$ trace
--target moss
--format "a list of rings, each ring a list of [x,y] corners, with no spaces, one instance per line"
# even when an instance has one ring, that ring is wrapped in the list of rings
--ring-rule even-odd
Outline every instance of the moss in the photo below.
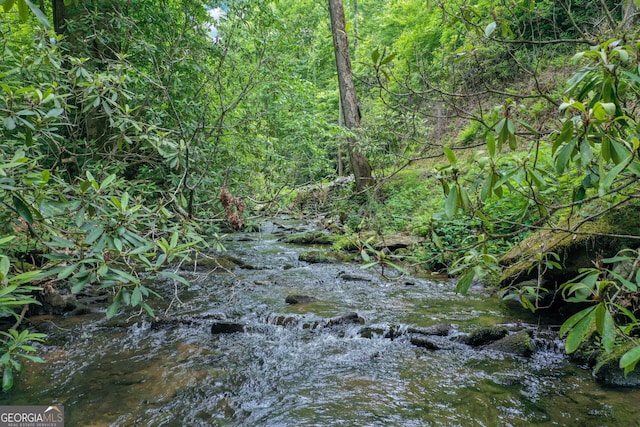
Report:
[[[310,263],[336,263],[343,262],[346,258],[341,254],[336,252],[324,251],[311,251],[307,252],[300,253],[298,257],[300,261],[304,261]]]
[[[637,239],[620,237],[625,235],[634,236],[640,236],[640,216],[635,208],[627,207],[611,211],[593,221],[589,221],[579,226],[576,233],[570,233],[565,231],[551,230],[538,231],[514,247],[500,259],[500,264],[504,267],[500,282],[503,286],[535,278],[537,274],[537,263],[536,254],[543,252],[553,252],[559,255],[564,269],[548,270],[545,275],[545,283],[550,284],[559,284],[576,276],[580,268],[590,267],[598,257],[609,257],[614,255],[620,250],[626,247],[638,247]]]
[[[294,244],[299,244],[303,245],[307,244],[329,245],[334,244],[337,240],[336,236],[319,231],[315,232],[305,233],[288,236],[283,239],[284,242]]]
[[[204,255],[190,261],[182,264],[182,268],[191,268],[195,267],[199,270],[212,271],[220,269],[227,270],[233,269],[237,266],[245,268],[249,268],[246,263],[238,258],[228,255],[216,256]]]
[[[528,357],[534,352],[534,348],[531,337],[527,331],[521,331],[505,337],[488,345],[486,348],[506,353]]]
[[[637,345],[630,340],[628,343],[618,346],[610,353],[601,352],[597,359],[597,363],[593,371],[598,381],[606,385],[640,388],[640,373],[637,369],[625,376],[623,370],[619,366],[619,361],[623,354]]]

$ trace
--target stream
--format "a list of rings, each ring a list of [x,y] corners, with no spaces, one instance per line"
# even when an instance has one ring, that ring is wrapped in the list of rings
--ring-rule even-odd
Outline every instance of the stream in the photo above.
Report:
[[[158,323],[126,312],[108,321],[102,313],[40,320],[50,336],[41,351],[45,364],[29,364],[11,392],[0,396],[0,405],[64,404],[66,426],[489,426],[640,426],[640,391],[598,386],[590,371],[570,363],[562,353],[561,344],[542,346],[530,358],[462,345],[454,339],[480,327],[501,324],[536,323],[538,318],[525,319],[522,312],[513,313],[481,289],[466,296],[457,295],[451,282],[420,278],[386,279],[375,268],[363,269],[357,264],[311,264],[298,260],[298,255],[310,248],[280,242],[283,235],[312,229],[284,220],[264,224],[259,233],[239,233],[228,236],[224,243],[228,253],[248,264],[229,271],[184,270],[192,285],[174,300],[170,282],[164,300],[154,303],[160,316],[171,303],[167,316],[181,321]],[[424,328],[442,324],[452,324],[451,336],[438,338],[449,343],[441,349],[431,350],[413,345],[408,334],[399,334],[392,339],[378,334],[366,338],[361,332],[364,326],[378,330]],[[246,325],[245,332],[212,335],[210,326],[220,319]],[[354,311],[364,323],[309,327]],[[318,300],[304,304],[288,305],[284,299],[292,293],[311,296]],[[284,326],[277,319],[289,319]]]

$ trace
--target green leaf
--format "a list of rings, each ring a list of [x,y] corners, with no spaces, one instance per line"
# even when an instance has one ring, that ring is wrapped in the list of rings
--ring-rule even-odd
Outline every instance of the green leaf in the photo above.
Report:
[[[17,4],[18,8],[19,16],[22,21],[26,21],[28,19],[29,15],[29,9],[25,1],[26,0],[18,0]]]
[[[636,283],[631,282],[624,277],[614,271],[610,271],[610,274],[617,280],[626,288],[632,292],[637,292],[638,288]]]
[[[609,190],[614,181],[624,169],[628,166],[628,162],[625,161],[618,164],[607,173],[604,178],[601,177],[600,183],[599,187],[598,192],[600,196],[604,196]]]
[[[45,363],[45,361],[41,358],[40,357],[26,354],[19,354],[19,356],[28,360],[35,363]]]
[[[121,198],[121,202],[122,210],[126,210],[128,206],[129,199],[129,195],[126,191],[122,194]]]
[[[626,375],[635,369],[636,365],[640,360],[640,346],[637,346],[626,352],[620,359],[619,364],[620,368],[624,369],[624,374]]]
[[[140,306],[150,315],[148,316],[155,317],[154,311],[153,310],[148,304],[143,301],[141,303],[140,301]]]
[[[123,248],[123,245],[122,240],[117,237],[113,237],[112,242],[113,240],[114,247],[120,252],[122,252]]]
[[[595,320],[595,307],[590,307],[587,309],[583,310],[570,318],[561,326],[561,336],[563,333],[563,328],[566,333],[565,325],[576,316],[581,315],[569,332],[566,339],[565,350],[567,354],[571,354],[577,350],[582,342],[586,339],[593,329],[593,324]]]
[[[113,268],[111,268],[111,272],[115,273],[117,275],[126,280],[127,283],[138,283],[139,279],[132,275],[126,272],[119,269]]]
[[[11,241],[17,237],[12,235],[11,235],[9,236],[5,236],[1,238],[0,239],[0,246],[1,246]]]
[[[496,145],[495,136],[491,133],[487,133],[486,139],[488,151],[490,156],[494,158],[496,150]]]
[[[564,123],[561,131],[555,139],[552,151],[555,152],[559,146],[566,142],[570,141],[573,136],[574,132],[574,122],[568,118]]]
[[[575,149],[576,141],[574,140],[566,144],[559,150],[555,160],[556,171],[560,174],[563,174],[570,160]]]
[[[58,280],[61,280],[66,278],[69,277],[78,266],[77,264],[73,264],[66,266],[57,276]]]
[[[605,305],[599,303],[595,311],[596,328],[601,336],[601,340],[603,347],[607,353],[610,353],[613,349],[615,342],[615,337],[616,333],[615,326],[615,322],[611,314]]]
[[[493,193],[494,176],[493,172],[489,172],[489,173],[486,177],[481,191],[480,198],[483,201],[487,200]]]
[[[164,276],[172,279],[187,286],[190,286],[190,284],[184,277],[180,276],[177,274],[170,271],[163,271],[159,273]]]
[[[13,371],[11,367],[5,365],[3,370],[2,387],[3,391],[5,391],[5,392],[9,390],[13,387],[14,382],[14,378]]]
[[[591,311],[595,310],[595,305],[582,310],[575,314],[565,321],[561,327],[559,332],[561,337],[565,335],[584,317],[588,315]]]
[[[456,157],[454,152],[448,147],[443,147],[443,151],[449,161],[452,165],[456,163]]]
[[[379,63],[382,65],[389,63],[394,59],[396,55],[395,53],[392,53],[388,55]]]
[[[432,242],[436,245],[437,248],[442,249],[443,247],[442,241],[435,231],[432,231],[431,234],[431,238]]]
[[[131,306],[137,306],[142,300],[142,295],[141,288],[140,286],[136,286],[132,293],[131,298]]]
[[[21,198],[16,195],[12,196],[14,206],[16,210],[22,219],[29,224],[33,224],[33,217],[31,211],[28,206]]]
[[[635,257],[620,255],[619,255],[612,257],[608,258],[604,258],[603,257],[602,262],[608,264],[613,264],[625,261],[632,261],[636,259]]]
[[[605,103],[601,103],[602,107],[606,113],[607,114],[611,116],[615,115],[616,109],[616,104],[611,102],[607,102]]]
[[[466,295],[470,286],[472,283],[475,276],[475,273],[473,269],[470,269],[461,277],[456,285],[456,292],[461,294]]]
[[[87,244],[91,244],[93,243],[103,234],[104,230],[100,227],[95,227],[90,231],[85,240],[86,245]]]
[[[601,155],[602,159],[606,162],[610,162],[612,154],[610,153],[612,152],[611,147],[611,142],[609,138],[605,136],[602,140],[601,145],[600,143],[601,149]]]
[[[41,274],[42,270],[34,270],[28,271],[11,277],[8,283],[19,285],[32,282],[37,277]]]
[[[9,12],[12,8],[15,2],[15,0],[6,0],[2,3],[4,11],[5,12]]]
[[[114,174],[110,174],[112,175],[107,176],[100,185],[98,189],[103,190],[109,187],[112,182],[115,181],[116,177],[116,175]]]
[[[591,162],[593,158],[593,154],[590,143],[586,140],[582,140],[580,144],[580,148],[581,162],[582,167],[587,167]]]
[[[112,303],[108,308],[106,314],[107,319],[109,319],[116,315],[118,311],[121,304],[121,298],[116,297]]]
[[[380,54],[377,48],[372,51],[371,56],[372,62],[377,65],[380,57]]]
[[[450,218],[454,216],[456,212],[458,205],[458,189],[457,185],[453,185],[450,189],[449,193],[445,202],[445,212],[446,216]]]
[[[71,290],[73,294],[76,294],[82,291],[90,281],[90,275],[86,275],[83,279],[77,280],[75,284],[72,286]]]

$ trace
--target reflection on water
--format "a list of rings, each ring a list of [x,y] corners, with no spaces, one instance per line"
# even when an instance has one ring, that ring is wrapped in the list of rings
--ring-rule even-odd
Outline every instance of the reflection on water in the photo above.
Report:
[[[194,275],[192,289],[181,294],[181,306],[174,302],[172,315],[190,314],[196,321],[154,326],[145,320],[108,322],[100,315],[54,320],[44,365],[32,365],[11,394],[2,396],[0,404],[65,404],[66,426],[545,426],[640,426],[639,391],[600,388],[587,372],[566,362],[563,355],[551,348],[528,359],[456,345],[446,350],[431,351],[412,346],[407,337],[393,339],[360,337],[357,325],[305,330],[303,322],[357,311],[369,324],[428,326],[445,322],[452,323],[458,334],[479,326],[519,321],[500,309],[493,299],[477,294],[466,298],[454,294],[453,284],[416,279],[411,286],[393,283],[357,266],[307,264],[296,260],[301,248],[277,242],[272,229],[263,234],[248,235],[252,240],[228,242],[229,251],[258,269],[239,269],[230,274]],[[222,313],[249,326],[246,333],[210,336],[210,320],[196,320]],[[283,300],[290,293],[313,295],[319,301],[301,306],[288,306]],[[284,327],[268,323],[275,313],[296,316],[300,321]],[[370,282],[341,280],[341,271],[368,277]]]

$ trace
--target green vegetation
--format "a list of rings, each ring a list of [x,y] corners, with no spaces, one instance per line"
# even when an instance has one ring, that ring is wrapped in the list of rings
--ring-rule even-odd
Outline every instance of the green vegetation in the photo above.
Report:
[[[344,128],[327,5],[321,2],[288,0],[131,2],[116,0],[53,1],[41,9],[28,0],[4,1],[0,19],[3,60],[0,66],[0,219],[0,312],[11,321],[1,333],[3,389],[10,389],[22,358],[39,361],[31,342],[45,338],[24,328],[24,320],[46,292],[75,293],[107,290],[112,296],[105,315],[114,317],[122,308],[154,316],[150,298],[161,296],[163,284],[189,286],[175,268],[202,249],[223,249],[217,237],[222,228],[256,228],[248,213],[303,207],[307,212],[329,214],[333,226],[346,236],[333,247],[357,251],[365,266],[403,273],[412,268],[459,276],[458,291],[464,294],[475,279],[498,285],[505,270],[505,253],[538,230],[625,239],[621,254],[592,254],[595,262],[566,283],[549,283],[547,272],[562,270],[564,261],[544,239],[531,253],[528,269],[537,283],[504,285],[504,299],[518,299],[526,309],[538,310],[550,294],[579,307],[561,328],[570,353],[589,340],[608,353],[633,343],[619,361],[626,373],[640,361],[636,296],[639,283],[636,231],[591,231],[584,224],[615,210],[627,210],[633,217],[640,172],[640,77],[636,1],[454,0],[444,2],[363,0],[344,1],[359,111],[358,125]],[[349,172],[348,158],[358,152],[371,165],[376,184],[355,195],[352,186],[331,188],[330,181]],[[375,238],[401,232],[420,239],[407,250],[392,254],[373,244]]]

